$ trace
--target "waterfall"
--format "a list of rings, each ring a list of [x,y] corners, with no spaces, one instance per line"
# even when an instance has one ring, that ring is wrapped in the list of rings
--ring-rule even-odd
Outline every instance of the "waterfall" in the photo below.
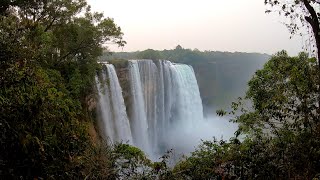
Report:
[[[197,123],[203,119],[203,112],[202,103],[198,86],[194,72],[191,66],[186,65],[182,64],[176,64],[174,65],[169,65],[172,72],[172,86],[175,88],[173,89],[174,95],[170,97],[173,101],[173,106],[174,116],[172,117],[173,121],[173,125],[183,123],[178,121],[183,121],[184,124],[187,125],[189,131],[193,127],[197,125]],[[177,126],[173,128],[178,128]]]
[[[126,109],[117,75],[113,65],[107,64],[109,86],[101,83],[97,80],[97,85],[103,88],[106,93],[99,92],[99,103],[101,111],[100,113],[104,123],[105,134],[114,142],[123,140],[128,141],[140,148],[151,157],[162,154],[167,150],[176,147],[180,140],[176,136],[188,138],[198,124],[203,121],[203,112],[202,103],[196,78],[192,67],[184,64],[177,64],[164,60],[155,61],[149,60],[129,60],[127,70],[128,75],[126,79],[130,87],[126,90],[130,95],[127,103],[129,111],[127,116]],[[105,73],[102,73],[102,80],[106,81]]]
[[[156,102],[157,98],[157,87],[155,82],[157,82],[157,71],[158,71],[157,67],[153,62],[153,61],[148,60],[146,61],[137,61],[138,63],[140,77],[142,89],[142,92],[144,100],[144,104],[146,116],[148,127],[148,133],[149,137],[150,145],[153,150],[158,148],[157,147],[158,143],[157,133],[156,128],[157,130],[157,110],[156,112],[157,104]]]
[[[130,60],[132,61],[129,61],[129,78],[131,89],[132,102],[131,115],[131,127],[133,135],[134,144],[139,147],[146,152],[150,154],[151,152],[150,142],[149,141],[150,139],[148,131],[148,128],[146,108],[144,98],[141,79],[138,62],[134,60]]]
[[[161,153],[168,149],[173,148],[167,143],[174,132],[179,131],[185,133],[192,133],[192,128],[196,126],[197,122],[201,122],[203,119],[203,114],[202,103],[197,83],[194,72],[191,66],[180,64],[176,64],[163,60],[154,62],[150,60],[130,60],[129,64],[131,91],[133,99],[132,127],[132,131],[138,131],[134,135],[134,142],[136,138],[137,144],[135,144],[144,150],[148,146],[148,151],[156,154]],[[182,123],[184,124],[183,129],[179,127]]]
[[[132,138],[130,126],[126,111],[126,108],[122,94],[122,91],[114,66],[110,64],[107,64],[108,73],[110,88],[111,99],[113,110],[115,129],[117,133],[117,141],[130,142],[128,143],[132,144]]]
[[[106,64],[108,79],[106,79],[106,73],[107,72],[103,71],[102,76],[102,83],[99,82],[97,76],[96,79],[98,87],[100,86],[99,93],[99,101],[101,116],[105,133],[104,134],[108,136],[109,139],[112,143],[117,142],[122,142],[126,143],[133,144],[133,141],[131,133],[130,124],[127,116],[125,103],[122,95],[122,91],[114,66],[110,64]],[[102,85],[102,90],[101,88]]]
[[[96,83],[98,92],[99,100],[98,99],[99,107],[99,113],[101,117],[101,123],[100,128],[102,132],[104,137],[106,137],[106,139],[112,143],[114,142],[115,138],[114,124],[113,121],[111,106],[111,102],[109,96],[110,94],[108,86],[107,88],[107,84],[106,73],[104,72],[103,71],[101,79],[98,79],[98,76],[96,76]]]

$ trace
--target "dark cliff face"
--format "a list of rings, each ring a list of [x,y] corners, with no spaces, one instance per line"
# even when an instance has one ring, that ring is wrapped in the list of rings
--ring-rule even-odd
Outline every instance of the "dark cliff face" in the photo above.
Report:
[[[120,60],[118,61],[109,61],[110,64],[114,65],[119,81],[120,85],[122,89],[122,93],[126,103],[127,101],[130,96],[130,91],[129,74],[128,61],[126,60]],[[128,108],[127,104],[126,105]]]
[[[115,65],[115,68],[118,76],[119,82],[122,88],[124,99],[125,98],[130,96],[129,88],[130,90],[129,77],[129,71],[128,67],[119,67]]]
[[[130,114],[130,110],[131,98],[129,74],[128,61],[126,60],[123,60],[119,61],[111,61],[110,63],[114,65],[116,70],[117,75],[119,80],[120,85],[122,89],[122,93],[124,100],[126,108],[126,110],[128,115]]]

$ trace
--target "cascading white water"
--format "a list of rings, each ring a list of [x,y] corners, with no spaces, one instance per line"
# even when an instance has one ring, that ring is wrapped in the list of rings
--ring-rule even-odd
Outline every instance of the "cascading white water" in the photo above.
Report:
[[[110,64],[107,64],[108,75],[109,79],[109,85],[110,89],[111,99],[113,110],[115,128],[117,135],[117,141],[129,142],[128,143],[133,145],[133,141],[129,122],[127,115],[126,108],[122,94],[122,91],[114,66]]]
[[[147,143],[151,144],[151,152],[154,154],[161,154],[166,150],[174,147],[172,146],[173,142],[168,143],[175,131],[186,133],[191,133],[193,127],[203,120],[203,113],[202,104],[198,87],[194,72],[191,66],[180,64],[174,64],[169,61],[157,61],[157,66],[152,60],[131,60],[129,66],[131,87],[133,103],[133,112],[132,121],[141,125],[146,123],[147,131],[145,130],[145,126],[132,126],[134,132],[138,127],[139,137],[148,137],[142,143]],[[135,144],[143,149],[148,145],[146,144]],[[141,114],[143,118],[137,118],[137,114]],[[179,127],[182,123],[184,124],[183,129]],[[133,137],[135,139],[137,135]]]
[[[152,60],[130,60],[128,63],[128,79],[130,87],[130,96],[127,104],[130,111],[128,119],[121,89],[116,72],[113,65],[107,64],[108,76],[107,80],[104,72],[102,75],[102,80],[109,81],[108,86],[99,82],[97,77],[97,86],[105,90],[105,94],[99,91],[101,115],[104,123],[105,134],[114,142],[119,141],[128,141],[140,148],[152,158],[162,154],[167,150],[172,148],[179,149],[185,149],[183,145],[179,146],[181,143],[181,138],[187,138],[193,134],[194,130],[203,120],[203,109],[197,82],[192,67],[187,65],[171,63],[170,61],[162,60],[153,62]]]
[[[156,107],[157,116],[157,120],[156,118],[157,124],[156,132],[158,140],[157,138],[158,145],[157,146],[156,153],[160,153],[160,152],[165,150],[166,147],[164,147],[165,142],[163,141],[165,137],[165,131],[167,128],[166,123],[167,115],[165,110],[169,108],[165,105],[166,100],[165,99],[165,82],[163,62],[165,61],[158,61],[157,63],[158,67],[159,71],[158,69],[157,93],[156,103],[157,109]]]
[[[122,95],[122,91],[114,66],[110,64],[106,64],[108,77],[106,80],[106,73],[104,70],[102,73],[102,82],[101,84],[96,76],[97,83],[99,92],[99,101],[101,116],[104,127],[105,134],[109,139],[112,143],[117,142],[122,142],[126,143],[133,144],[133,141],[131,133],[130,124],[127,116],[125,103]]]
[[[99,104],[99,110],[101,118],[101,123],[100,127],[104,137],[106,137],[108,141],[110,141],[112,143],[114,142],[116,135],[115,135],[113,119],[112,114],[111,106],[111,102],[109,96],[110,94],[109,89],[107,85],[106,73],[104,72],[102,72],[102,76],[100,80],[97,75],[96,78],[96,82],[99,98],[98,102]]]
[[[167,148],[173,148],[176,153],[176,158],[185,153],[192,151],[193,147],[199,143],[203,136],[199,134],[199,130],[201,131],[202,127],[205,123],[203,116],[203,110],[202,103],[198,86],[194,72],[192,67],[187,65],[181,64],[173,64],[169,63],[169,67],[171,72],[172,89],[170,97],[171,101],[171,113],[169,130],[166,137],[174,137],[172,138],[167,138],[165,143]]]
[[[132,102],[131,107],[132,105],[131,112],[131,127],[133,138],[134,144],[139,147],[145,152],[149,154],[152,154],[151,149],[149,139],[150,141],[148,130],[148,126],[146,109],[144,98],[140,74],[138,62],[134,60],[130,60],[132,61],[129,61],[129,74],[131,90]]]
[[[174,127],[176,123],[181,125],[182,121],[188,127],[187,130],[190,130],[198,124],[203,118],[203,112],[202,103],[198,86],[194,72],[191,66],[186,65],[182,64],[174,64],[176,65],[171,64],[170,66],[172,77],[172,85],[174,88],[173,90],[174,94],[171,99],[172,99],[173,103],[174,114],[172,118],[173,120],[173,128],[178,128],[179,127]]]
[[[137,61],[138,63],[140,77],[142,89],[142,92],[144,100],[144,104],[146,116],[148,127],[148,132],[151,149],[153,150],[157,149],[158,142],[156,141],[158,140],[157,135],[157,110],[156,112],[157,104],[157,88],[156,84],[157,80],[157,66],[153,63],[154,62],[149,60],[147,61]]]

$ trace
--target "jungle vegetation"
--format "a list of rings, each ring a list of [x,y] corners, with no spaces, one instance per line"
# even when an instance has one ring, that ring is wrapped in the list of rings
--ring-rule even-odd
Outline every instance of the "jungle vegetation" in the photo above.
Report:
[[[215,139],[203,142],[191,155],[182,159],[172,168],[169,163],[171,151],[161,157],[158,162],[151,162],[140,149],[124,144],[109,145],[98,138],[95,129],[95,114],[91,103],[95,93],[94,78],[96,71],[101,68],[97,62],[103,54],[105,42],[112,42],[121,46],[125,45],[122,31],[111,18],[104,18],[102,14],[91,11],[85,0],[2,0],[0,4],[0,179],[311,179],[320,177],[320,129],[319,110],[320,88],[319,56],[309,55],[303,52],[291,58],[284,50],[274,54],[262,68],[256,72],[248,83],[248,89],[244,97],[231,104],[231,111],[217,111],[218,114],[227,116],[240,125],[234,137],[227,141]],[[316,55],[319,51],[319,18],[316,6],[320,3],[315,0],[303,0],[287,1],[265,0],[266,4],[279,8],[285,15],[309,26],[311,36],[315,42]],[[196,57],[207,57],[194,50],[190,51],[178,46],[174,51],[190,53]],[[152,53],[156,55],[150,58],[169,58],[161,53]],[[297,27],[295,22],[288,25],[296,34]],[[185,63],[194,63],[189,59],[181,59]],[[147,57],[142,53],[141,58]],[[165,52],[170,55],[170,50]]]

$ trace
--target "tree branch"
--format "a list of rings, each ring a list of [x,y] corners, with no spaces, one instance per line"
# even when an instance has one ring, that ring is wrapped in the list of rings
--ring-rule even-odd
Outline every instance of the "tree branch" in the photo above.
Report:
[[[46,28],[44,31],[45,32],[47,32],[52,26],[56,19],[56,17],[54,17],[50,23]]]
[[[319,29],[319,23],[316,11],[314,9],[310,4],[311,3],[307,1],[309,0],[303,0],[303,2],[309,13],[310,13],[311,17],[309,16],[305,16],[305,19],[314,27],[313,30],[315,30]]]
[[[320,72],[320,33],[319,20],[316,12],[308,0],[303,0],[303,2],[305,6],[310,14],[310,16],[305,16],[305,20],[312,26],[312,28],[314,35],[315,41],[316,41],[318,65],[318,69]],[[320,115],[320,73],[318,72],[318,109],[318,115]]]

